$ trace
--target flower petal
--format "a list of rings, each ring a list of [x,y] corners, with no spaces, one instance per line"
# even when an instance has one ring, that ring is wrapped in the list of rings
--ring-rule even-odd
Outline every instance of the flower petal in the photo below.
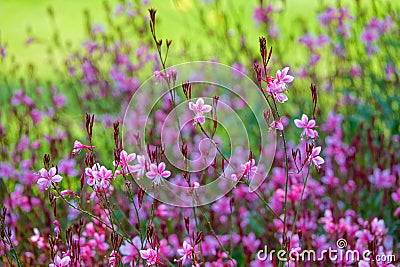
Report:
[[[54,167],[50,168],[50,169],[48,173],[49,177],[53,177],[56,173],[57,171],[55,167]]]
[[[70,261],[70,257],[69,256],[65,256],[61,261],[61,266],[67,266],[68,265]]]
[[[199,98],[196,102],[197,110],[201,110],[204,104],[204,100],[201,98]]]
[[[304,125],[302,121],[298,119],[295,119],[294,122],[296,126],[296,127],[300,128],[304,128]]]
[[[39,178],[37,182],[37,184],[41,186],[45,186],[47,187],[49,183],[49,180],[44,178]]]
[[[205,117],[203,116],[198,116],[196,119],[197,122],[201,124],[204,124],[205,122]]]
[[[303,114],[301,118],[302,121],[305,126],[308,124],[308,116],[305,114]]]
[[[152,179],[154,179],[157,175],[157,173],[152,171],[148,171],[150,172],[146,172],[146,174],[147,178]]]
[[[157,169],[158,173],[162,173],[165,169],[166,167],[164,162],[161,162],[158,166],[158,171]]]
[[[195,111],[196,106],[193,102],[189,102],[189,109],[193,111]]]
[[[171,172],[169,171],[165,171],[161,173],[161,176],[165,178],[168,178],[171,174]]]
[[[61,182],[63,178],[59,175],[56,175],[52,177],[51,180],[52,181],[56,183]]]
[[[210,112],[212,110],[212,106],[210,105],[204,105],[201,110],[203,113],[206,112]]]
[[[140,250],[140,254],[142,259],[148,259],[150,255],[150,254],[148,250]]]
[[[39,173],[40,177],[44,177],[42,178],[48,177],[48,171],[44,168],[43,168],[39,170]]]
[[[313,161],[314,165],[318,166],[323,164],[325,162],[323,158],[319,156],[315,157],[314,156]]]

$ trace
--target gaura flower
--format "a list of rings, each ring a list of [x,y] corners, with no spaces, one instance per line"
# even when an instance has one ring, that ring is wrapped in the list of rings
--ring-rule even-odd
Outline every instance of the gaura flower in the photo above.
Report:
[[[150,171],[146,172],[146,176],[150,179],[153,180],[153,184],[156,185],[160,185],[162,181],[162,178],[168,178],[171,174],[171,172],[164,169],[166,168],[165,163],[162,162],[158,164],[158,166],[155,164],[151,164],[150,167]]]
[[[205,118],[203,114],[206,112],[210,112],[212,109],[212,107],[210,105],[204,104],[204,100],[202,98],[198,98],[196,102],[197,103],[189,102],[189,109],[193,111],[195,114],[194,120],[194,124],[198,123],[200,124],[204,124],[205,122]]]
[[[37,183],[40,189],[42,190],[46,190],[50,187],[52,182],[55,183],[61,182],[61,181],[63,178],[59,175],[57,175],[57,171],[56,167],[52,167],[48,172],[45,168],[40,169],[38,174],[39,176]]]

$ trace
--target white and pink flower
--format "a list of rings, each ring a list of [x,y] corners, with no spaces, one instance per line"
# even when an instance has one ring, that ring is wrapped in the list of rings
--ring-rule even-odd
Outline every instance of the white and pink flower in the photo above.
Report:
[[[202,98],[198,98],[196,102],[197,103],[189,102],[189,109],[193,111],[195,114],[194,120],[194,124],[198,123],[200,124],[204,124],[205,122],[205,120],[204,113],[209,112],[213,109],[212,108],[210,105],[204,104],[204,100]]]
[[[42,190],[46,190],[50,187],[52,183],[57,183],[61,182],[63,178],[59,175],[58,176],[56,167],[52,167],[48,172],[45,168],[40,169],[38,173],[39,179],[38,177],[37,183],[38,187]]]
[[[171,172],[167,170],[165,170],[166,168],[166,166],[164,162],[162,162],[158,164],[158,166],[155,164],[151,164],[150,167],[150,171],[146,172],[146,177],[152,180],[153,180],[153,184],[158,186],[159,185],[162,183],[162,179],[164,178],[168,178],[171,174]]]

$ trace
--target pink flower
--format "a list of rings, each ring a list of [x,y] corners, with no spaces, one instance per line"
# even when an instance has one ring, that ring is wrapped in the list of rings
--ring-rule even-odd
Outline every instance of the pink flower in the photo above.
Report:
[[[70,257],[68,256],[64,256],[62,259],[60,256],[56,255],[56,257],[54,259],[54,263],[50,264],[49,263],[49,267],[59,267],[68,266],[70,261]]]
[[[95,173],[96,183],[97,181],[96,186],[100,186],[99,187],[104,189],[108,187],[110,185],[110,181],[112,178],[112,171],[107,169],[103,166],[101,166],[99,171],[98,171]]]
[[[321,151],[321,147],[320,146],[312,148],[312,152],[310,158],[312,162],[315,166],[317,168],[318,168],[325,162],[323,158],[320,156],[319,155]]]
[[[272,96],[274,100],[280,103],[283,103],[288,100],[288,97],[282,92],[286,90],[287,90],[287,83],[289,83],[293,81],[294,77],[290,75],[287,75],[288,71],[289,71],[289,67],[285,67],[284,69],[280,70],[277,71],[275,78],[271,77],[267,78],[268,83],[266,91],[268,95]]]
[[[132,169],[132,171],[137,172],[137,175],[141,177],[143,176],[146,170],[146,165],[147,165],[146,161],[145,156],[138,155],[137,158],[137,160],[138,164],[135,164]]]
[[[162,162],[158,164],[158,166],[155,164],[151,164],[150,167],[150,171],[146,172],[146,176],[150,179],[153,180],[153,184],[158,185],[160,185],[162,181],[162,178],[168,178],[171,174],[171,172],[164,169],[166,168],[165,163]]]
[[[38,175],[39,175],[39,179],[37,181],[38,187],[42,190],[47,190],[50,186],[52,182],[55,183],[61,182],[62,178],[60,175],[57,175],[57,171],[56,167],[52,167],[48,172],[45,168],[40,169]]]
[[[278,119],[280,120],[273,121],[270,125],[271,128],[274,129],[282,131],[284,130],[284,126],[282,122],[282,119]]]
[[[193,252],[193,248],[191,244],[190,244],[186,241],[184,241],[183,244],[183,248],[177,250],[177,253],[182,257],[178,260],[182,261],[183,265],[185,263],[186,259],[190,259],[192,256]]]
[[[273,81],[276,83],[280,85],[283,90],[286,90],[287,88],[286,82],[287,83],[291,83],[294,79],[294,77],[290,75],[287,74],[289,70],[289,67],[286,67],[281,70],[283,71],[279,70],[277,71],[275,80]]]
[[[158,255],[156,251],[151,248],[146,249],[148,250],[140,250],[140,252],[141,258],[147,260],[146,263],[147,267],[148,266],[154,265],[159,262]]]
[[[87,184],[90,186],[94,186],[96,184],[96,180],[95,175],[98,169],[98,164],[95,164],[91,167],[93,168],[87,168],[85,169],[85,173],[88,178],[87,180]]]
[[[112,179],[113,175],[112,171],[107,169],[106,167],[102,166],[99,169],[99,164],[95,164],[92,168],[87,168],[85,169],[85,173],[88,178],[87,183],[88,185],[93,187],[95,190],[99,188],[105,189],[109,187],[110,183],[111,178]]]
[[[72,154],[74,155],[79,154],[82,149],[91,149],[97,147],[95,146],[91,146],[85,145],[80,142],[77,140],[75,140],[74,145],[74,149],[73,147]]]
[[[272,81],[268,83],[268,85],[266,91],[268,94],[268,95],[272,96],[274,100],[280,102],[278,103],[283,103],[287,101],[288,99],[288,97],[282,92],[283,90],[282,86],[278,83],[274,81]]]
[[[364,244],[369,244],[367,243],[371,241],[375,238],[374,237],[369,230],[365,229],[364,229],[356,232],[355,235],[358,239],[358,242],[360,242]]]
[[[261,242],[262,241],[258,240],[253,232],[252,232],[247,236],[243,236],[242,238],[242,242],[244,246],[249,250],[247,251],[257,251],[257,248],[260,246]]]
[[[367,44],[370,43],[377,41],[379,38],[379,37],[378,33],[374,30],[369,29],[365,29],[362,33],[360,38],[361,38],[362,41]]]
[[[121,256],[119,254],[116,250],[113,250],[110,254],[110,256],[108,262],[109,266],[116,266],[116,265],[118,261],[118,259],[121,259]]]
[[[132,168],[133,167],[128,164],[136,158],[136,154],[134,153],[128,154],[124,149],[120,154],[120,161],[118,162],[118,166],[121,166],[124,172],[129,172]],[[115,167],[117,164],[117,162],[114,161],[113,164]]]
[[[299,128],[303,128],[304,129],[301,135],[302,137],[305,136],[308,138],[314,138],[318,136],[318,132],[312,129],[316,127],[316,123],[315,120],[309,120],[307,115],[303,114],[301,120],[297,119],[294,120],[295,125]]]
[[[47,247],[47,244],[43,236],[42,238],[39,231],[37,228],[34,228],[34,235],[29,238],[30,241],[36,244],[38,248],[43,249]]]
[[[369,176],[368,180],[373,184],[379,189],[387,188],[391,188],[395,183],[396,182],[396,178],[395,176],[391,174],[390,169],[383,170],[383,171],[378,168],[376,170],[375,168],[373,174]]]
[[[397,203],[400,204],[400,188],[395,192],[391,194],[393,195],[391,195],[393,200]]]
[[[161,82],[165,80],[169,80],[169,76],[168,74],[164,74],[164,72],[160,71],[156,71],[155,70],[154,75],[159,83],[160,82]]]
[[[3,59],[4,58],[7,56],[6,49],[6,45],[2,45],[0,49],[0,53]]]
[[[197,98],[199,99],[195,102],[197,103],[189,102],[189,109],[193,111],[195,114],[194,120],[194,124],[198,123],[200,124],[204,124],[205,122],[205,117],[202,115],[206,112],[210,112],[212,108],[210,105],[204,104],[204,100],[201,98]]]
[[[138,248],[140,248],[142,247],[142,243],[139,236],[136,236],[136,237],[132,239],[132,244],[126,241],[124,243],[120,248],[120,252],[123,256],[122,259],[122,263],[125,264],[129,263],[134,261],[135,258],[138,254]]]
[[[255,161],[256,160],[252,159],[251,160],[242,165],[243,176],[248,178],[251,179],[253,177],[257,170],[257,166],[255,166]]]

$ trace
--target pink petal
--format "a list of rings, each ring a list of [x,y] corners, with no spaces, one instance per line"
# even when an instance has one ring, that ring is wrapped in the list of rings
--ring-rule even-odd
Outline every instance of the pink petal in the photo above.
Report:
[[[95,183],[95,179],[94,178],[90,178],[87,180],[87,183],[89,186],[93,186]]]
[[[164,162],[161,162],[158,166],[158,173],[162,173],[165,169],[166,167]]]
[[[49,183],[49,180],[48,180],[44,178],[40,178],[39,180],[38,178],[37,184],[41,186],[45,186],[47,187]]]
[[[63,179],[60,175],[56,175],[50,179],[52,180],[52,181],[56,183],[61,182],[62,178]]]
[[[178,254],[181,256],[185,255],[185,253],[184,249],[177,249]]]
[[[316,123],[315,120],[310,120],[307,125],[308,128],[312,128],[315,127]]]
[[[197,109],[200,111],[202,108],[204,104],[204,100],[201,98],[199,98],[196,102]]]
[[[130,244],[125,241],[125,244],[121,246],[119,250],[122,255],[130,255],[131,253],[135,248]]]
[[[294,79],[294,77],[290,75],[286,75],[282,80],[283,82],[288,83],[292,82]]]
[[[158,168],[156,164],[151,164],[150,167],[150,171],[156,173],[158,172]]]
[[[204,112],[202,113],[206,112],[210,112],[212,110],[212,106],[208,105],[204,105],[201,110],[201,112]]]
[[[126,161],[127,156],[127,152],[123,150],[120,155],[120,160],[123,161],[125,160]]]
[[[48,177],[48,173],[46,169],[45,168],[41,168],[43,169],[39,170],[39,173],[40,177]]]
[[[198,123],[203,124],[205,123],[205,117],[203,116],[198,116],[196,119]]]
[[[282,75],[281,70],[277,70],[276,74],[276,78],[279,79],[283,76]]]
[[[276,94],[276,99],[277,97],[278,102],[283,103],[288,100],[288,98],[285,94],[281,93],[277,93],[279,94]]]
[[[132,161],[136,158],[136,154],[134,153],[130,153],[132,154],[129,154],[126,161],[128,162]]]
[[[304,125],[302,121],[298,119],[295,119],[294,122],[296,126],[296,127],[300,128],[304,128]]]
[[[146,259],[148,259],[150,255],[149,251],[147,250],[140,250],[140,252],[141,258]]]
[[[54,167],[50,168],[50,169],[48,173],[49,176],[51,177],[55,175],[56,173],[56,169],[57,168]]]
[[[323,158],[319,156],[315,157],[313,159],[314,164],[318,166],[323,164],[325,162]]]
[[[289,70],[289,67],[286,67],[282,69],[282,75],[283,77],[286,76]]]
[[[68,265],[70,261],[70,257],[69,256],[65,256],[61,261],[61,266],[67,266]]]
[[[304,114],[303,114],[301,119],[304,125],[306,126],[308,123],[308,116]]]
[[[196,106],[195,105],[193,102],[189,102],[189,109],[193,111],[195,111]]]
[[[284,128],[282,123],[279,121],[277,121],[276,124],[276,128],[279,130],[283,131]]]
[[[319,155],[321,151],[321,147],[319,146],[317,147],[315,147],[312,152],[312,155],[315,156]]]
[[[165,171],[161,173],[161,176],[165,178],[168,178],[171,174],[171,172],[169,171]]]
[[[150,179],[154,179],[157,175],[157,173],[152,171],[148,171],[150,172],[146,172],[146,176]]]
[[[75,140],[74,144],[74,148],[81,148],[82,147],[82,143],[81,143],[77,140]]]
[[[60,265],[61,261],[61,259],[57,254],[55,258],[54,257],[54,262],[56,265]]]
[[[311,137],[309,138],[314,138],[314,131],[311,129],[305,128],[304,131],[306,136]]]

